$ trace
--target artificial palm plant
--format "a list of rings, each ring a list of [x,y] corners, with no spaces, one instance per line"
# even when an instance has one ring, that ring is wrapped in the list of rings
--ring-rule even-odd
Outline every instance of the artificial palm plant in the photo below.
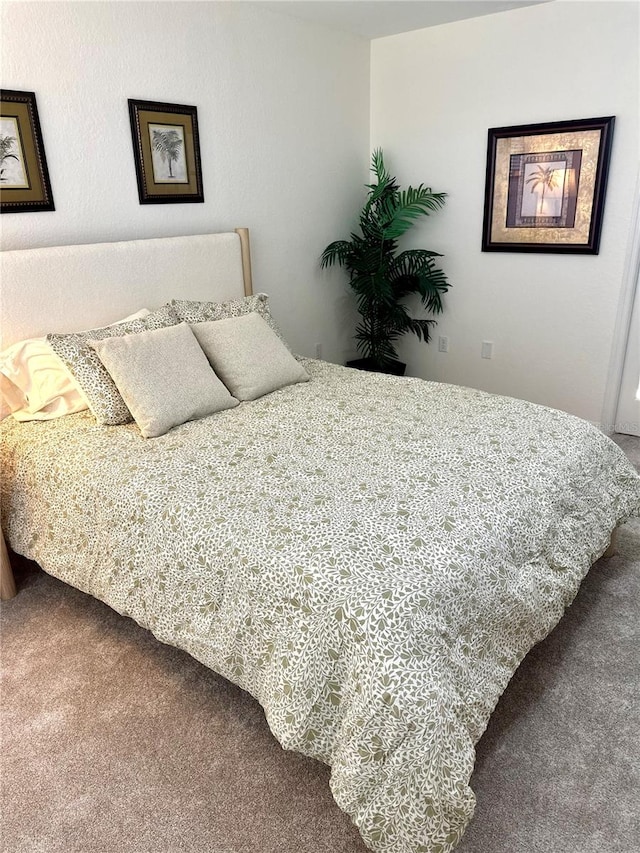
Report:
[[[386,170],[382,149],[376,149],[372,156],[371,171],[375,174],[376,182],[368,185],[368,198],[359,216],[361,235],[352,233],[350,239],[332,242],[323,252],[321,263],[324,268],[337,263],[348,271],[361,317],[355,336],[358,349],[372,369],[388,371],[397,359],[396,343],[401,336],[410,331],[427,343],[430,338],[429,328],[436,323],[433,319],[412,317],[403,301],[408,296],[418,293],[426,310],[436,315],[442,311],[442,296],[449,287],[445,274],[435,265],[434,258],[442,256],[438,253],[424,249],[411,249],[398,253],[398,239],[408,231],[417,219],[442,207],[446,193],[435,193],[422,185],[401,190],[395,178]]]

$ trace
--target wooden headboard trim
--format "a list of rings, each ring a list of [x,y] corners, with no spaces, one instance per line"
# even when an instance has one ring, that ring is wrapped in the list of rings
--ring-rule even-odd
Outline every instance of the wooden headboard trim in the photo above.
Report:
[[[245,227],[241,228],[236,228],[235,232],[239,235],[241,248],[244,289],[245,295],[249,296],[253,294],[252,274],[249,232],[248,228]]]

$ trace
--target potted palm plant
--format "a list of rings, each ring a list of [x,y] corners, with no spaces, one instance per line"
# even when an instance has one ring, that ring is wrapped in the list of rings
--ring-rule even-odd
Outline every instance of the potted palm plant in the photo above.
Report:
[[[436,321],[431,318],[416,318],[411,316],[403,299],[417,293],[428,312],[435,314],[442,312],[442,296],[450,286],[444,273],[435,264],[434,259],[442,255],[425,249],[411,249],[398,253],[398,239],[408,231],[417,219],[442,207],[447,194],[434,192],[422,185],[401,190],[395,178],[386,170],[382,149],[376,149],[372,156],[371,170],[377,181],[368,185],[368,198],[360,213],[359,220],[361,234],[352,233],[350,239],[332,242],[323,252],[321,262],[323,269],[337,263],[348,271],[361,319],[355,333],[357,348],[363,357],[347,365],[382,372],[403,374],[405,366],[397,359],[396,343],[401,336],[410,331],[427,343],[430,339],[430,328]]]

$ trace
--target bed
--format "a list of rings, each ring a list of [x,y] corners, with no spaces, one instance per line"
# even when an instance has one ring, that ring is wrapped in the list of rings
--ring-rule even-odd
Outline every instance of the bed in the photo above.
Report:
[[[468,388],[361,372],[317,360],[295,357],[308,378],[233,407],[186,422],[154,438],[144,439],[136,423],[99,427],[89,410],[43,422],[2,421],[2,527],[10,547],[62,580],[102,600],[251,693],[263,706],[268,724],[281,744],[331,765],[331,789],[337,804],[353,818],[367,846],[378,853],[446,853],[455,847],[474,811],[474,795],[469,785],[477,743],[504,688],[528,650],[550,632],[572,600],[591,565],[608,550],[613,531],[640,510],[640,479],[617,446],[590,424],[562,412]],[[228,234],[2,253],[4,346],[31,335],[82,329],[176,297],[202,301],[240,299],[251,293],[248,234]],[[42,299],[43,282],[48,282],[55,299]]]

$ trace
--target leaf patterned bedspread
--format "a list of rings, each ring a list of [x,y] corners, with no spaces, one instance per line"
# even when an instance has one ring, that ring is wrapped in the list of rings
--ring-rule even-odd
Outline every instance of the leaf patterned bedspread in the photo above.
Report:
[[[10,418],[2,423],[3,525],[10,545],[55,576],[99,598],[250,692],[263,705],[270,728],[281,744],[329,763],[334,800],[356,821],[366,845],[380,853],[447,853],[457,844],[475,808],[470,782],[476,744],[502,691],[529,648],[550,633],[591,565],[605,551],[613,527],[640,512],[640,479],[617,446],[588,423],[558,411],[457,386],[370,374],[304,359],[312,380],[179,428],[158,439],[143,440],[136,426],[97,427],[87,412],[46,423],[18,424]]]

